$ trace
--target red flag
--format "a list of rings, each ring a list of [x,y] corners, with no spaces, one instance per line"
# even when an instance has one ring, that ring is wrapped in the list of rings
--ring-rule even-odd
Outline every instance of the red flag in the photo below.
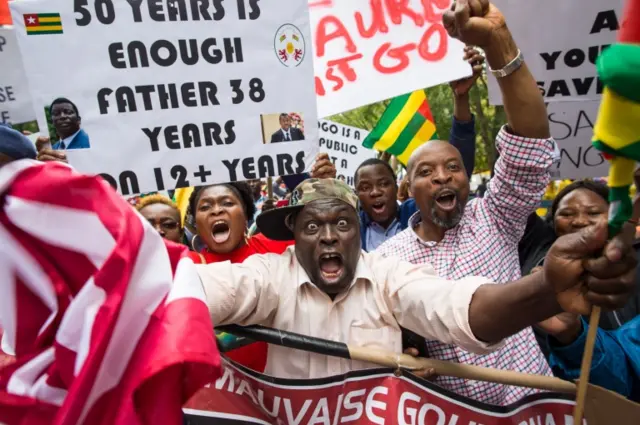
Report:
[[[203,290],[193,264],[182,246],[164,242],[153,228],[100,178],[80,175],[64,164],[22,160],[0,167],[0,191],[2,203],[0,214],[0,306],[0,327],[4,330],[3,343],[16,353],[17,362],[0,369],[0,424],[182,424],[181,406],[197,390],[219,376],[220,360]]]

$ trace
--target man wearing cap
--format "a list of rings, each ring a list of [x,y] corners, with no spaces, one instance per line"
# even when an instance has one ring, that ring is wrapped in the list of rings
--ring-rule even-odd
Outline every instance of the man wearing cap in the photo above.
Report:
[[[623,304],[634,286],[636,260],[631,246],[634,230],[631,225],[608,245],[604,254],[597,254],[605,246],[607,235],[606,225],[559,238],[550,250],[545,262],[544,271],[504,285],[495,285],[481,277],[467,277],[454,281],[439,278],[430,264],[417,265],[361,250],[356,195],[344,182],[336,179],[309,179],[299,185],[292,194],[290,205],[263,213],[257,219],[257,225],[266,237],[278,240],[295,240],[295,245],[281,254],[254,255],[238,265],[227,262],[196,266],[204,287],[213,324],[261,325],[365,347],[402,353],[401,326],[429,339],[454,344],[478,354],[487,353],[500,347],[504,338],[564,310],[587,313],[592,303],[609,307]],[[273,376],[293,378],[311,378],[328,376],[373,366],[362,362],[271,346],[265,372]]]
[[[13,129],[8,124],[0,124],[0,167],[12,161],[23,159],[36,159],[37,154],[34,144],[29,139],[19,132]]]

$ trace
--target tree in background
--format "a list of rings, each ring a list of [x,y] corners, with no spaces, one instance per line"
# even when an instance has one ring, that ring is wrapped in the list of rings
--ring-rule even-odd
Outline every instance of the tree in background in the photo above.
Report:
[[[37,121],[31,121],[29,122],[16,124],[12,124],[13,128],[21,132],[25,132],[33,134],[39,132],[39,127]],[[53,126],[50,114],[50,109],[47,105],[44,109],[49,131],[50,138],[53,143],[59,140],[59,136],[57,134],[54,126]]]
[[[487,84],[484,76],[481,76],[469,93],[472,113],[476,116],[476,164],[474,172],[481,172],[491,170],[496,158],[495,143],[495,137],[500,129],[506,122],[506,117],[502,106],[494,107],[489,105]],[[426,89],[428,100],[438,133],[442,136],[450,134],[453,110],[453,94],[448,84],[444,84]],[[361,128],[369,131],[374,127],[390,101],[385,100],[380,102],[368,105],[330,117],[327,119],[343,124]]]

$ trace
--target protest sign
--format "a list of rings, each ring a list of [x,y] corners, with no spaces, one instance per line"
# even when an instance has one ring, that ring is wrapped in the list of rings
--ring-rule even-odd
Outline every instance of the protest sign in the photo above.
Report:
[[[405,371],[398,378],[391,369],[376,369],[362,370],[328,378],[305,380],[287,380],[269,377],[241,369],[223,360],[224,373],[216,382],[201,390],[185,405],[185,423],[196,425],[247,423],[274,424],[334,424],[343,423],[366,424],[446,424],[469,425],[473,424],[498,425],[544,424],[565,425],[571,424],[573,405],[570,395],[533,395],[507,407],[485,404],[454,394]]]
[[[8,123],[12,124],[23,123],[35,120],[35,114],[30,99],[30,94],[28,89],[21,58],[17,43],[15,34],[13,29],[9,28],[0,28],[0,123]]]
[[[73,149],[66,141],[68,162],[81,172],[100,174],[125,195],[142,192],[300,173],[309,169],[317,151],[317,127],[309,126],[302,140],[273,144],[263,138],[262,123],[266,118],[294,113],[304,119],[317,120],[308,9],[297,0],[280,0],[276,3],[250,0],[197,2],[184,0],[133,1],[40,0],[25,2],[12,2],[10,6],[36,112],[41,120],[54,99],[61,97],[71,100],[76,107],[70,109],[82,118],[83,149]]]
[[[599,101],[591,101],[587,102],[560,102],[550,103],[547,109],[551,135],[556,141],[560,150],[561,157],[560,162],[552,167],[551,171],[553,179],[577,179],[597,177],[605,177],[608,173],[609,165],[599,151],[592,146],[591,141],[593,134],[593,130],[599,107]]]
[[[321,151],[327,153],[337,169],[337,178],[344,178],[345,182],[353,187],[354,185],[354,175],[357,168],[361,163],[367,159],[376,157],[376,151],[362,147],[362,141],[367,136],[368,131],[326,120],[318,120],[319,140],[319,146]]]
[[[12,22],[8,4],[8,0],[0,0],[0,25],[11,25]]]
[[[309,0],[314,42],[314,62],[319,116],[323,118],[364,105],[471,75],[471,68],[463,59],[463,43],[449,37],[442,23],[442,14],[451,4],[450,0],[438,1],[428,0],[384,1],[355,1]]]
[[[601,51],[609,45],[615,42],[621,19],[624,0],[591,0],[569,1],[545,0],[530,1],[522,0],[496,0],[492,2],[503,12],[510,30],[547,102],[582,100],[596,100],[600,98],[603,87],[597,76],[595,62]],[[502,99],[496,79],[491,75],[488,82],[490,103],[496,105],[502,104]]]

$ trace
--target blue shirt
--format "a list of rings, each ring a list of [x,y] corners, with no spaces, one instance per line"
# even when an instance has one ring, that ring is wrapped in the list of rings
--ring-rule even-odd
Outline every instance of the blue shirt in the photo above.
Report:
[[[366,232],[365,251],[370,252],[375,250],[380,245],[388,239],[403,230],[398,219],[395,219],[386,229],[377,223],[372,221],[368,223]]]
[[[606,331],[598,328],[590,374],[590,382],[594,384],[616,392],[637,402],[640,401],[640,315],[614,331]],[[588,324],[582,319],[583,330],[579,337],[571,344],[567,346],[560,346],[550,338],[549,345],[551,351],[549,361],[550,365],[556,374],[568,380],[574,380],[579,378],[582,358],[587,334]]]

